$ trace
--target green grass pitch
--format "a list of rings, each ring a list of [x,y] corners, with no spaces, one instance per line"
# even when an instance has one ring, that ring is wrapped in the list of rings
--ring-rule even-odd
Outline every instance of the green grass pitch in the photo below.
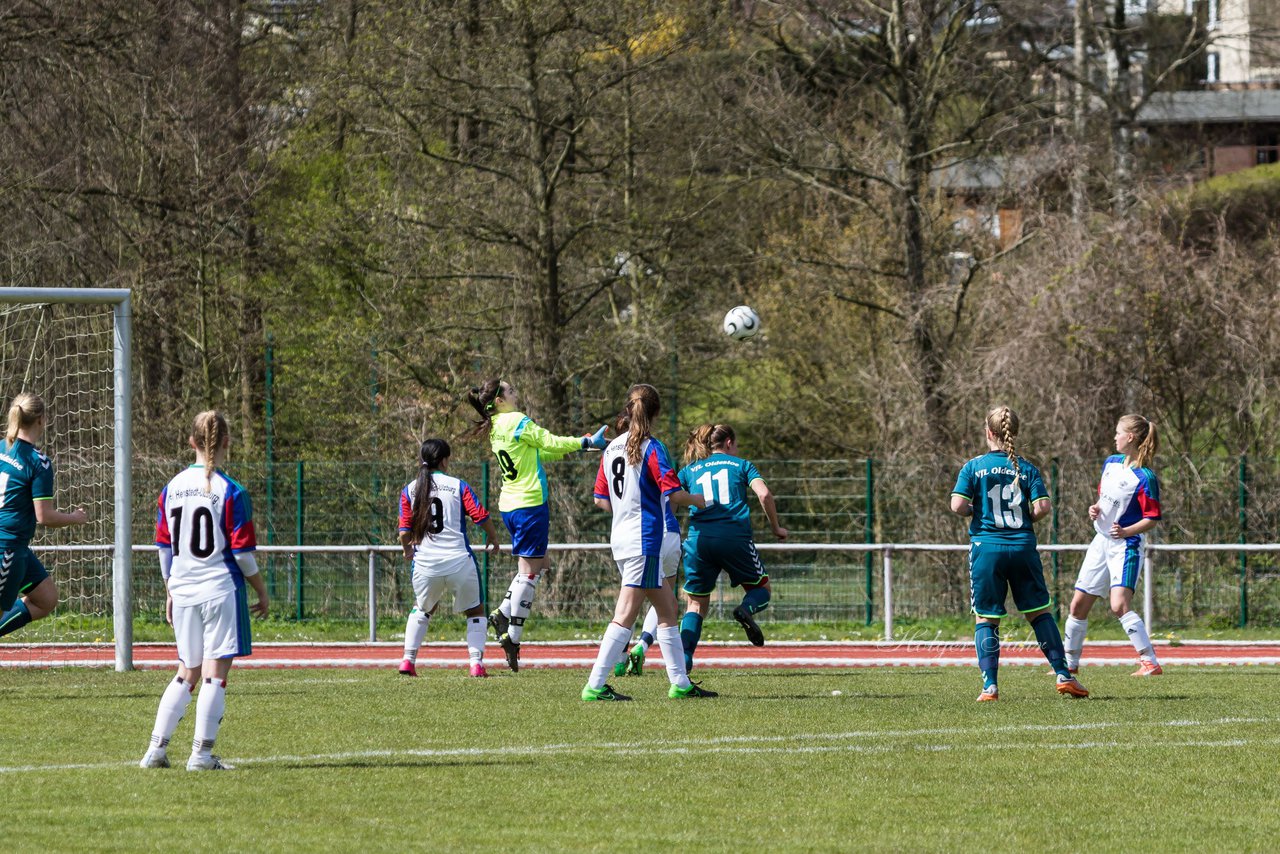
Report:
[[[1044,667],[1005,667],[998,704],[976,704],[980,678],[972,667],[786,671],[704,670],[695,674],[719,699],[671,701],[660,670],[612,683],[637,699],[630,703],[583,703],[578,697],[586,672],[530,670],[510,675],[495,661],[490,680],[467,679],[460,670],[426,670],[415,680],[384,670],[233,671],[217,752],[239,767],[227,773],[190,774],[180,767],[189,749],[194,703],[174,738],[171,770],[137,769],[168,673],[9,669],[0,674],[0,778],[9,802],[8,845],[18,851],[659,851],[677,846],[700,851],[999,850],[1240,850],[1268,848],[1280,835],[1279,668],[1173,668],[1157,679],[1132,679],[1127,668],[1094,668],[1081,675],[1095,697],[1085,701],[1057,697]]]

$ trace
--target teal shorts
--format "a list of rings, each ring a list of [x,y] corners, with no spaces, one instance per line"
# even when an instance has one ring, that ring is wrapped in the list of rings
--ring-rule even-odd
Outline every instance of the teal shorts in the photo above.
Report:
[[[685,579],[683,590],[688,594],[698,596],[710,595],[715,589],[719,573],[723,570],[729,577],[732,586],[755,587],[767,583],[768,577],[754,543],[749,537],[739,536],[723,538],[691,533],[683,543]]]
[[[1041,610],[1052,604],[1052,599],[1044,580],[1041,560],[1035,547],[1022,545],[1001,545],[974,542],[970,548],[971,608],[977,617],[1001,618],[1007,616],[1005,601],[1008,593],[1012,592],[1015,605],[1020,612],[1025,613]]]
[[[0,542],[0,615],[7,611],[20,596],[31,590],[49,576],[45,567],[25,543]]]

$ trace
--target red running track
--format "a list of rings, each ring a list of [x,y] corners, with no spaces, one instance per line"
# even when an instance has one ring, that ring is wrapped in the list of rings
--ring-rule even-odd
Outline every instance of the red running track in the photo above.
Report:
[[[741,643],[702,643],[697,650],[698,668],[843,668],[877,666],[975,666],[975,654],[971,642],[774,642],[758,648]],[[401,660],[402,648],[398,643],[356,644],[327,643],[318,644],[258,643],[252,656],[238,660],[237,667],[276,668],[392,668]],[[1280,665],[1280,641],[1238,642],[1190,641],[1171,646],[1167,641],[1155,644],[1162,665]],[[107,644],[28,645],[0,644],[0,667],[114,666],[114,648]],[[597,645],[578,642],[525,643],[521,650],[521,668],[589,668],[595,660]],[[1135,665],[1135,652],[1126,641],[1103,641],[1087,644],[1081,665]],[[419,651],[418,667],[465,668],[467,655],[462,643],[428,643]],[[170,669],[177,665],[173,644],[136,644],[133,664],[140,669]],[[1004,644],[1001,656],[1001,665],[1045,665],[1039,648],[1024,644]],[[486,660],[491,669],[506,669],[501,648],[492,642],[486,647]],[[651,652],[655,664],[661,657],[656,649]]]

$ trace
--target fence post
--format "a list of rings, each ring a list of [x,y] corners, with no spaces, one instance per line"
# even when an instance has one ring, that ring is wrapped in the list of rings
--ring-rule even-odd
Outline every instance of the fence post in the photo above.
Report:
[[[264,384],[266,481],[266,537],[268,545],[275,545],[275,523],[274,430],[274,350],[272,334],[267,333],[265,355],[265,380]],[[271,599],[276,599],[278,594],[275,566],[275,561],[268,556],[267,563],[267,580]]]
[[[1144,540],[1143,551],[1143,586],[1144,590],[1143,597],[1143,615],[1148,634],[1153,631],[1153,584],[1154,578],[1152,550],[1148,542]]]
[[[377,608],[376,585],[376,559],[377,555],[374,549],[370,548],[368,554],[368,603],[369,643],[377,642]]]
[[[1051,460],[1051,530],[1050,535],[1051,543],[1055,545],[1060,544],[1059,509],[1059,463],[1056,457]],[[1059,552],[1055,550],[1051,556],[1054,610],[1055,620],[1060,619],[1060,557]]]
[[[892,642],[894,633],[893,622],[892,566],[892,545],[885,545],[883,551],[883,586],[884,608],[884,640]]]
[[[874,458],[868,457],[865,463],[865,512],[864,541],[868,546],[875,541],[874,524]],[[870,549],[865,554],[865,625],[871,625],[873,617],[873,572],[874,556]]]
[[[298,460],[296,467],[296,541],[298,545],[304,545],[305,511],[305,484],[304,461]],[[301,621],[304,617],[304,592],[303,594],[305,555],[300,551],[295,554],[295,596],[296,600],[295,619]]]
[[[490,563],[490,555],[488,549],[485,549],[482,558],[482,571],[480,577],[480,591],[481,599],[485,606],[486,614],[489,613],[488,598]],[[486,459],[481,464],[482,502],[485,508],[489,510],[490,492],[490,462]],[[485,544],[489,543],[487,533],[484,537]]]
[[[1247,509],[1248,494],[1247,489],[1247,454],[1241,454],[1239,459],[1238,478],[1238,504],[1239,534],[1238,541],[1242,544],[1247,543],[1247,530],[1248,526]],[[1248,600],[1247,577],[1248,561],[1247,552],[1241,551],[1238,558],[1239,566],[1239,590],[1240,612],[1239,625],[1242,629],[1248,625]]]

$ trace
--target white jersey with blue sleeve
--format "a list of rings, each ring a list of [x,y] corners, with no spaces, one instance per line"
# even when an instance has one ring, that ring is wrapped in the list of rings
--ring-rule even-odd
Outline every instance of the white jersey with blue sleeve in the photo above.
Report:
[[[207,484],[203,465],[193,465],[174,477],[161,492],[157,500],[156,543],[161,550],[171,550],[172,557],[166,586],[175,606],[194,606],[219,599],[244,587],[244,576],[235,554],[256,551],[256,539],[249,496],[242,486],[219,470],[215,470]]]
[[[459,557],[472,556],[467,530],[467,520],[480,525],[489,518],[488,510],[480,503],[469,483],[436,470],[432,474],[431,505],[427,533],[415,546],[413,565],[415,573],[427,574],[451,574]],[[399,531],[410,532],[417,484],[415,479],[402,489],[400,499]]]
[[[671,464],[665,446],[654,438],[647,439],[642,446],[640,463],[632,466],[627,459],[627,433],[611,441],[603,453],[594,491],[595,497],[609,500],[612,512],[611,545],[615,560],[644,556],[660,556],[667,525],[667,495],[681,488]]]

